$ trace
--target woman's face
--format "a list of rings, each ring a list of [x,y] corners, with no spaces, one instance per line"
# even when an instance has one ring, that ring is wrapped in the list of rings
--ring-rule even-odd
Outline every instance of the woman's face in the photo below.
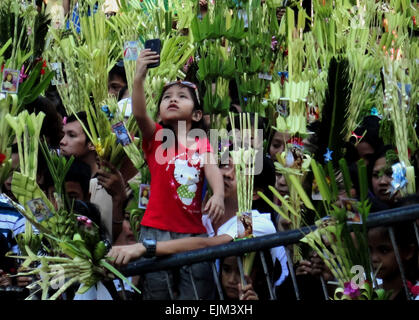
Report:
[[[386,158],[382,157],[377,160],[374,165],[372,175],[372,182],[373,192],[376,197],[381,201],[386,202],[391,202],[394,200],[390,196],[390,188],[392,179],[391,177],[391,173],[383,171],[386,166]]]
[[[288,141],[290,137],[290,135],[289,134],[282,132],[280,132],[276,131],[272,139],[272,141],[269,150],[270,155],[273,161],[274,161],[278,158],[276,158],[276,154],[280,154],[284,151],[287,139]]]
[[[10,82],[13,80],[13,75],[9,73],[6,77],[6,80]]]

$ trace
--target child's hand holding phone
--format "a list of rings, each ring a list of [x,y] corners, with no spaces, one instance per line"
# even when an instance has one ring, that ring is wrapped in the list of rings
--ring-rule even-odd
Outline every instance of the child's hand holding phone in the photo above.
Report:
[[[143,81],[147,75],[148,65],[158,63],[159,61],[159,54],[155,52],[151,51],[151,49],[145,49],[140,52],[140,53],[137,59],[136,66],[135,80],[139,80]]]

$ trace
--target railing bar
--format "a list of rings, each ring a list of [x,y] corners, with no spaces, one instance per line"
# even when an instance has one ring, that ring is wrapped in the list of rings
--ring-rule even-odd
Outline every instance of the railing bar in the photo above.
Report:
[[[211,262],[211,263],[213,274],[214,279],[218,292],[220,299],[220,300],[224,300],[224,297],[221,286],[219,279],[219,276],[217,271],[216,266],[214,261]]]
[[[270,295],[271,300],[276,300],[275,294],[272,287],[272,283],[270,279],[270,277],[267,266],[265,258],[263,251],[259,251],[260,257],[262,264],[268,287],[268,288]]]
[[[166,282],[167,284],[170,297],[171,300],[174,300],[174,296],[171,286],[169,278],[169,274],[168,271],[165,271],[166,278]]]
[[[232,242],[227,244],[176,254],[169,257],[138,260],[130,263],[120,271],[126,276],[130,276],[148,272],[174,268],[188,264],[207,261],[230,256],[236,256],[248,252],[257,251],[278,246],[284,246],[298,242],[303,237],[310,232],[316,230],[315,226],[304,227],[298,230],[291,230],[254,238],[242,241]],[[387,210],[376,213],[370,214],[367,220],[367,227],[370,228],[380,225],[386,225],[403,221],[416,220],[419,216],[419,205],[413,205],[400,208]]]
[[[324,279],[322,275],[320,275],[320,279],[322,288],[326,302],[327,301],[329,300],[329,295],[328,293],[326,284]]]
[[[119,282],[121,287],[122,294],[122,298],[123,300],[127,300],[125,288],[124,283],[121,278],[120,280],[119,278]]]
[[[413,224],[415,232],[416,237],[418,244],[419,247],[419,234],[418,227],[415,220],[414,222],[413,220]]]
[[[393,248],[399,268],[403,284],[403,285],[407,299],[407,300],[411,300],[410,297],[409,290],[407,285],[406,278],[405,274],[400,255],[395,238],[393,226],[388,228],[390,238]]]
[[[293,285],[296,298],[296,300],[301,300],[300,297],[299,290],[297,282],[296,277],[294,270],[294,266],[293,265],[291,256],[288,248],[286,247],[284,247],[286,253],[289,272],[290,273]]]
[[[195,282],[193,275],[191,266],[186,266],[186,270],[187,269],[190,276],[191,281],[194,293],[196,300],[199,300],[199,296],[197,290]]]

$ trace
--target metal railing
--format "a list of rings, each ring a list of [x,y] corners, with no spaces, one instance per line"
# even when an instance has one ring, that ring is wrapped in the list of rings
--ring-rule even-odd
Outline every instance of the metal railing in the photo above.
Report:
[[[289,252],[286,246],[297,243],[307,234],[316,229],[315,225],[294,230],[286,231],[236,242],[209,247],[202,249],[189,251],[164,257],[157,257],[149,259],[141,259],[130,263],[120,271],[126,276],[131,276],[140,275],[145,273],[171,269],[200,262],[211,261],[214,279],[220,299],[224,299],[215,264],[216,259],[234,256],[238,256],[238,264],[242,282],[245,284],[242,263],[240,256],[249,252],[260,251],[260,255],[270,294],[270,299],[276,299],[274,290],[267,271],[265,258],[261,250],[268,249],[283,245],[286,250],[288,262],[288,267],[294,288],[296,299],[300,300],[299,290],[296,279]],[[408,299],[409,297],[405,273],[402,263],[394,234],[392,225],[399,222],[412,221],[417,241],[419,247],[419,233],[415,220],[419,218],[419,205],[412,205],[404,207],[382,211],[370,214],[366,222],[367,228],[371,228],[379,226],[388,226],[390,239],[392,243],[399,267],[405,292]],[[325,283],[322,281],[323,292],[327,300],[328,296]],[[171,292],[169,282],[167,281],[171,297],[173,297],[173,292]],[[194,283],[192,273],[190,273],[192,283]],[[195,296],[198,298],[195,288]]]

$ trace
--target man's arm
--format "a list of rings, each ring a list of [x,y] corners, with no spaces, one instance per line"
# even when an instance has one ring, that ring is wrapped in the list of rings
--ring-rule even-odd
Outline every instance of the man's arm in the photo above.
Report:
[[[208,238],[194,237],[164,241],[158,241],[156,245],[156,256],[163,256],[187,251],[205,248],[211,246],[219,245],[227,243],[233,240],[228,234],[224,234],[222,235]],[[137,244],[121,246],[114,246],[108,254],[108,256],[114,259],[113,263],[118,266],[122,266],[128,264],[130,261],[138,259],[146,253],[146,249],[142,243],[137,243]]]

